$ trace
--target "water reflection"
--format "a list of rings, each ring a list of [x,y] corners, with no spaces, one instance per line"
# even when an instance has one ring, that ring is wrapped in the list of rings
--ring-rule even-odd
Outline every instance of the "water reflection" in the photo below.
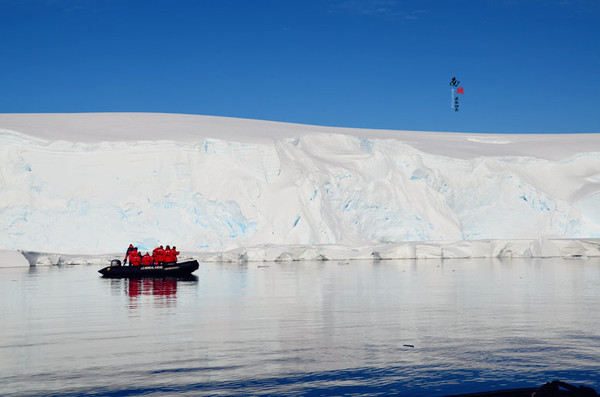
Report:
[[[112,295],[124,295],[128,297],[129,309],[137,309],[144,297],[149,297],[152,302],[155,306],[171,307],[175,306],[178,294],[178,285],[183,282],[187,284],[198,282],[198,277],[192,275],[187,277],[156,277],[134,278],[109,279]]]
[[[496,389],[538,386],[555,379],[600,389],[600,310],[600,259],[562,260],[558,259],[496,260],[347,261],[274,263],[203,263],[194,278],[104,279],[94,266],[40,267],[36,269],[0,269],[0,396],[147,395],[370,395],[437,396]]]
[[[126,292],[129,297],[136,297],[140,295],[154,295],[167,296],[176,295],[177,291],[177,279],[173,278],[144,278],[142,279],[128,279],[128,282]]]

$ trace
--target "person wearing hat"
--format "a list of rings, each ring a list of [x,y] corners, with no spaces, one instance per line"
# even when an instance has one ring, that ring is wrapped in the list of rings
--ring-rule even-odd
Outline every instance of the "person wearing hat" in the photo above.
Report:
[[[137,249],[137,247],[134,247],[134,250],[130,256],[130,262],[132,266],[140,266],[142,262],[141,254],[140,253]]]
[[[154,263],[158,265],[164,262],[165,250],[164,250],[162,245],[160,245],[160,246],[154,249],[153,254]]]
[[[146,252],[146,254],[142,257],[141,262],[142,265],[145,266],[152,265],[153,261],[152,257],[150,256],[148,252]]]
[[[127,262],[128,257],[129,258],[131,263],[131,254],[134,250],[134,248],[132,244],[130,244],[126,252],[126,255],[124,260],[124,264],[128,263]]]
[[[177,262],[177,255],[181,254],[180,253],[180,252],[176,250],[176,246],[173,246],[171,250],[172,256],[172,260],[173,262]]]

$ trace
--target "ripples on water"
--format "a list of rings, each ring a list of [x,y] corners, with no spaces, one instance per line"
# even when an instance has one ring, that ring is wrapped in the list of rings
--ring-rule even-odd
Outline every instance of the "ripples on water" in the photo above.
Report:
[[[0,395],[72,396],[85,395],[344,395],[379,396],[383,395],[432,396],[519,387],[535,387],[554,379],[600,388],[600,259],[536,259],[528,260],[478,260],[349,262],[345,261],[243,264],[202,264],[194,277],[187,279],[103,279],[94,265],[0,269]]]

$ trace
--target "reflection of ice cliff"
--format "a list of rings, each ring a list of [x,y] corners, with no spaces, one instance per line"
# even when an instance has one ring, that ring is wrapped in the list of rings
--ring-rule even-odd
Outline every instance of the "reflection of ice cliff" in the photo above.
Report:
[[[560,136],[524,135],[488,136],[483,135],[377,131],[328,128],[210,117],[149,114],[91,114],[83,115],[0,115],[0,249],[18,249],[70,253],[102,253],[119,251],[130,241],[143,248],[173,243],[187,251],[230,251],[249,256],[258,249],[263,256],[298,259],[293,252],[314,250],[318,247],[351,247],[343,257],[359,252],[396,252],[393,256],[415,255],[421,241],[526,240],[532,255],[552,238],[600,238],[600,134]],[[503,256],[498,244],[486,246],[487,255]],[[470,250],[456,243],[445,252]],[[397,242],[405,248],[392,250]],[[295,251],[281,246],[296,246]]]

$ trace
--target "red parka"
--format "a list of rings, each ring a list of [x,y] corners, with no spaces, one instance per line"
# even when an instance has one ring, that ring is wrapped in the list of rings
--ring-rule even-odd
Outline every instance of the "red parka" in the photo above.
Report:
[[[172,262],[177,262],[177,255],[181,254],[179,253],[181,252],[177,251],[175,245],[171,250],[171,254]]]
[[[142,264],[142,259],[140,254],[136,251],[130,256],[130,261],[132,266],[140,266],[141,262]]]
[[[173,262],[172,254],[172,250],[167,246],[167,247],[164,252],[165,252],[164,261],[167,263]]]
[[[152,265],[153,261],[152,257],[147,253],[142,257],[141,264],[145,266],[150,265]]]
[[[131,262],[131,255],[134,249],[133,245],[131,244],[130,244],[126,252],[126,257],[125,255],[124,264],[125,262],[126,264],[128,257]]]
[[[165,252],[161,245],[160,247],[155,248],[155,249],[153,252],[154,261],[157,265],[158,264],[165,261],[164,260]]]
[[[170,263],[178,262],[177,261],[177,256],[179,253],[175,248],[174,246],[173,248],[169,248],[165,250],[165,262]]]

